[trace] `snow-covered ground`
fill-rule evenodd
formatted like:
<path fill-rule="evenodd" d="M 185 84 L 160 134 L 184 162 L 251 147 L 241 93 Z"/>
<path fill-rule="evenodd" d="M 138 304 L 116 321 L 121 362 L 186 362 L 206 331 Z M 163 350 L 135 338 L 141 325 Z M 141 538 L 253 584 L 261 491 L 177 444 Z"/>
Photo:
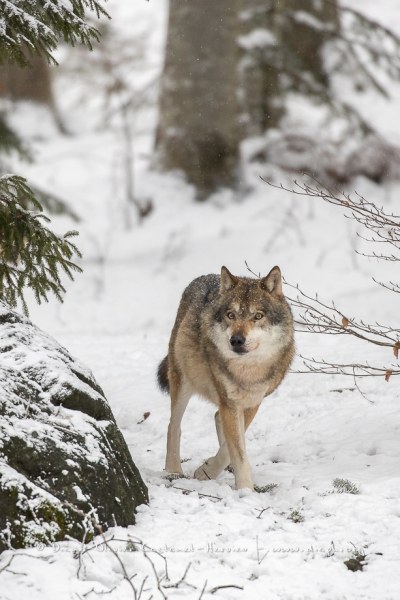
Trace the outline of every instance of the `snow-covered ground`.
<path fill-rule="evenodd" d="M 193 190 L 176 174 L 164 175 L 150 171 L 156 111 L 154 100 L 137 110 L 130 124 L 134 132 L 134 179 L 137 198 L 153 200 L 154 210 L 142 223 L 126 227 L 124 140 L 118 120 L 102 125 L 103 98 L 91 93 L 91 85 L 62 72 L 57 81 L 59 107 L 71 136 L 60 135 L 48 114 L 28 105 L 15 109 L 14 122 L 29 137 L 38 157 L 34 164 L 14 164 L 15 170 L 66 199 L 82 219 L 77 225 L 65 218 L 54 219 L 54 227 L 61 232 L 73 227 L 81 231 L 78 244 L 84 254 L 82 275 L 69 285 L 63 306 L 55 302 L 38 307 L 30 303 L 32 321 L 53 335 L 91 369 L 104 391 L 150 492 L 150 505 L 139 509 L 136 526 L 109 532 L 86 549 L 74 542 L 4 554 L 0 558 L 0 600 L 54 600 L 104 597 L 117 600 L 158 598 L 293 599 L 398 599 L 400 586 L 400 422 L 398 381 L 380 378 L 360 382 L 364 396 L 357 391 L 351 378 L 290 373 L 276 393 L 266 400 L 248 433 L 248 451 L 256 485 L 267 490 L 242 497 L 233 489 L 233 476 L 227 472 L 217 481 L 200 482 L 191 478 L 196 467 L 217 449 L 212 407 L 193 397 L 183 422 L 182 446 L 188 478 L 170 482 L 162 474 L 169 403 L 155 385 L 155 370 L 165 352 L 180 296 L 188 281 L 201 274 L 218 271 L 224 263 L 233 273 L 247 274 L 245 260 L 255 272 L 266 273 L 278 263 L 286 279 L 327 300 L 334 299 L 347 315 L 399 326 L 397 298 L 371 281 L 374 274 L 385 280 L 395 277 L 388 266 L 369 261 L 353 252 L 361 246 L 353 225 L 338 209 L 272 189 L 259 180 L 259 175 L 272 177 L 277 182 L 290 183 L 281 172 L 257 165 L 245 170 L 247 195 L 218 194 L 206 204 L 195 204 Z M 132 92 L 150 83 L 161 69 L 166 1 L 125 3 L 109 1 L 115 29 L 125 40 L 142 31 L 146 39 L 143 62 L 123 75 L 132 85 Z M 296 341 L 299 354 L 345 361 L 359 358 L 388 365 L 394 358 L 391 352 L 337 338 L 298 333 Z M 368 198 L 395 211 L 400 184 L 375 185 L 360 179 L 353 186 Z M 379 18 L 400 19 L 395 0 L 380 3 Z M 360 555 L 365 556 L 363 571 L 351 572 L 343 562 Z M 390 110 L 379 116 L 384 131 L 393 122 Z M 349 480 L 355 493 L 344 492 L 337 479 Z M 134 553 L 128 539 L 145 544 Z M 373 15 L 375 2 L 364 3 Z M 393 137 L 400 132 L 399 124 L 393 124 Z M 67 51 L 62 65 L 73 58 Z M 294 370 L 302 364 L 297 357 Z"/>

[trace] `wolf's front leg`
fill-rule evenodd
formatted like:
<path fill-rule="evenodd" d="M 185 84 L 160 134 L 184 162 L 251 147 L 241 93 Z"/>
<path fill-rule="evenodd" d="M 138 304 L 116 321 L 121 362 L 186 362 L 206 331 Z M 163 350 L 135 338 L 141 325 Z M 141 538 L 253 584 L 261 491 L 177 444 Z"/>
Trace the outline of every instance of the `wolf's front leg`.
<path fill-rule="evenodd" d="M 253 489 L 253 484 L 251 470 L 246 451 L 245 444 L 245 419 L 243 409 L 233 406 L 225 406 L 221 405 L 219 412 L 220 412 L 221 421 L 224 434 L 230 457 L 230 462 L 233 468 L 235 477 L 235 485 L 236 489 L 248 488 Z"/>
<path fill-rule="evenodd" d="M 220 447 L 216 455 L 208 459 L 195 471 L 194 476 L 200 480 L 204 480 L 216 478 L 230 463 L 230 456 L 223 429 L 219 410 L 215 414 L 215 422 L 218 439 Z M 247 431 L 247 429 L 256 415 L 259 405 L 255 406 L 244 410 L 244 430 Z"/>
<path fill-rule="evenodd" d="M 230 464 L 230 457 L 228 448 L 226 444 L 220 417 L 219 410 L 215 414 L 215 422 L 218 439 L 220 447 L 216 455 L 207 459 L 194 473 L 195 478 L 202 480 L 214 479 Z"/>
<path fill-rule="evenodd" d="M 185 385 L 180 382 L 175 382 L 171 376 L 170 384 L 171 404 L 171 416 L 168 428 L 167 441 L 167 449 L 165 469 L 168 473 L 177 474 L 183 474 L 180 457 L 181 421 L 191 395 L 190 389 Z"/>

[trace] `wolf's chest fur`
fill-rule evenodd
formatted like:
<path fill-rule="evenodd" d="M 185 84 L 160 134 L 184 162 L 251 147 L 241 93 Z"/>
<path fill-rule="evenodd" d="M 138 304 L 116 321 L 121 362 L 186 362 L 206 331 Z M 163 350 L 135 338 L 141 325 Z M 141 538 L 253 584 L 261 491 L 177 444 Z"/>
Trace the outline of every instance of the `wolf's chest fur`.
<path fill-rule="evenodd" d="M 217 348 L 211 344 L 207 344 L 200 349 L 196 345 L 187 340 L 181 345 L 177 339 L 176 357 L 186 377 L 187 383 L 191 388 L 193 394 L 197 394 L 217 405 L 227 397 L 230 401 L 245 407 L 260 403 L 265 396 L 274 389 L 274 377 L 276 370 L 272 361 L 248 356 L 235 356 L 227 358 L 221 354 Z"/>

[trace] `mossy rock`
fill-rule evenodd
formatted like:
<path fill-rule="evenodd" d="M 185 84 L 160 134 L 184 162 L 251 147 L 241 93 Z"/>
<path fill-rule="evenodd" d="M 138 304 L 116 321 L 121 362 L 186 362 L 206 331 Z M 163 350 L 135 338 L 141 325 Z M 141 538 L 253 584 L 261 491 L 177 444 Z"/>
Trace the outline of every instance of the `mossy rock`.
<path fill-rule="evenodd" d="M 89 370 L 81 365 L 57 342 L 14 311 L 0 303 L 0 551 L 9 548 L 21 548 L 73 538 L 86 541 L 101 529 L 116 525 L 126 526 L 134 524 L 136 506 L 148 502 L 148 493 L 102 391 Z"/>

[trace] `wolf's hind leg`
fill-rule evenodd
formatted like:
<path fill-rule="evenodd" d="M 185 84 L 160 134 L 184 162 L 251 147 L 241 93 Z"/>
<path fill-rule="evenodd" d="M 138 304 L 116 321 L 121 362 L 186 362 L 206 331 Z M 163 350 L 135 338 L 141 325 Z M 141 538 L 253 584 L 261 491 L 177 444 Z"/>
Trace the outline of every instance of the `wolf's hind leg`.
<path fill-rule="evenodd" d="M 181 465 L 180 454 L 181 421 L 192 393 L 190 388 L 185 382 L 174 380 L 176 378 L 171 378 L 170 384 L 171 404 L 171 416 L 168 428 L 167 441 L 167 449 L 165 470 L 169 473 L 183 474 Z"/>
<path fill-rule="evenodd" d="M 212 479 L 217 477 L 222 471 L 228 467 L 231 461 L 228 447 L 226 442 L 220 415 L 219 410 L 215 414 L 215 424 L 220 447 L 216 455 L 206 460 L 194 473 L 195 478 L 202 480 Z M 244 416 L 244 430 L 246 431 L 248 427 L 254 418 L 260 405 L 245 409 L 243 414 Z"/>

